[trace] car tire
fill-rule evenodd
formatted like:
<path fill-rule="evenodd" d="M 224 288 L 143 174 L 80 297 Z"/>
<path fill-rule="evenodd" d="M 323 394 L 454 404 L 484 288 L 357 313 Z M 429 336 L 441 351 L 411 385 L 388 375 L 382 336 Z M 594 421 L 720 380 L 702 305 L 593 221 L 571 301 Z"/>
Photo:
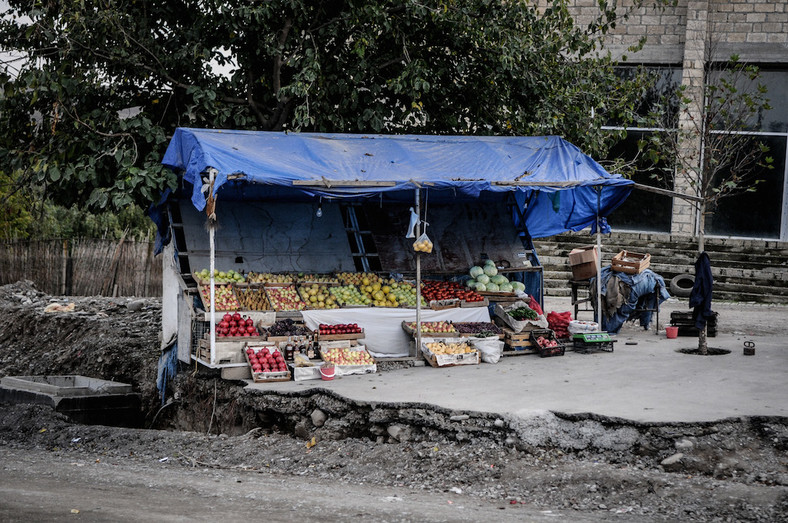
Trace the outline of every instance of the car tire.
<path fill-rule="evenodd" d="M 693 275 L 687 273 L 678 275 L 671 279 L 669 287 L 672 295 L 679 297 L 689 297 L 693 287 L 695 278 Z"/>

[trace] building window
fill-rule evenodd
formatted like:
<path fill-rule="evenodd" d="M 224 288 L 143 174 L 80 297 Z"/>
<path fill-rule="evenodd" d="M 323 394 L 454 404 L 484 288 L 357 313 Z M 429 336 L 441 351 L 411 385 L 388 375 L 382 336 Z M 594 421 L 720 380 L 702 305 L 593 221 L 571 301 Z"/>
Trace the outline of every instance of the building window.
<path fill-rule="evenodd" d="M 788 135 L 757 135 L 759 140 L 770 148 L 768 155 L 774 159 L 773 169 L 759 169 L 755 178 L 762 181 L 755 186 L 755 191 L 736 194 L 730 197 L 721 199 L 714 213 L 708 216 L 706 222 L 706 232 L 711 235 L 730 236 L 738 236 L 768 239 L 780 239 L 783 219 L 784 197 L 786 189 L 786 146 Z"/>
<path fill-rule="evenodd" d="M 770 108 L 762 111 L 749 122 L 747 131 L 751 131 L 752 138 L 770 147 L 767 155 L 773 159 L 773 169 L 758 169 L 755 179 L 761 180 L 751 192 L 739 193 L 727 198 L 721 199 L 714 213 L 708 216 L 706 222 L 706 232 L 712 235 L 745 237 L 769 239 L 788 239 L 788 226 L 786 215 L 786 196 L 788 192 L 788 181 L 786 175 L 788 160 L 788 106 L 785 102 L 788 98 L 788 70 L 771 69 L 761 68 L 759 82 L 767 88 L 766 95 L 770 102 Z"/>
<path fill-rule="evenodd" d="M 672 215 L 672 197 L 664 196 L 638 189 L 634 189 L 625 202 L 610 215 L 609 221 L 615 229 L 632 230 L 654 232 L 670 232 Z M 626 138 L 613 147 L 608 156 L 608 160 L 617 158 L 629 161 L 634 161 L 639 165 L 631 176 L 631 180 L 644 185 L 656 185 L 652 177 L 659 169 L 648 162 L 640 162 L 636 159 L 638 151 L 637 142 L 651 131 L 641 130 L 629 130 Z"/>
<path fill-rule="evenodd" d="M 672 201 L 670 197 L 634 189 L 625 202 L 611 214 L 609 220 L 614 229 L 656 232 L 670 232 L 672 215 Z M 662 66 L 645 68 L 651 79 L 651 88 L 645 91 L 644 95 L 636 109 L 638 115 L 645 118 L 662 104 L 668 103 L 670 112 L 676 113 L 678 106 L 676 93 L 681 80 L 681 67 Z M 637 127 L 627 129 L 627 136 L 613 147 L 602 163 L 606 164 L 614 160 L 622 160 L 635 163 L 635 168 L 631 175 L 631 180 L 644 185 L 661 186 L 653 177 L 665 166 L 656 166 L 638 157 L 638 141 L 658 129 Z M 636 67 L 621 67 L 616 71 L 624 78 L 633 79 L 637 71 Z M 612 121 L 608 129 L 619 129 Z"/>

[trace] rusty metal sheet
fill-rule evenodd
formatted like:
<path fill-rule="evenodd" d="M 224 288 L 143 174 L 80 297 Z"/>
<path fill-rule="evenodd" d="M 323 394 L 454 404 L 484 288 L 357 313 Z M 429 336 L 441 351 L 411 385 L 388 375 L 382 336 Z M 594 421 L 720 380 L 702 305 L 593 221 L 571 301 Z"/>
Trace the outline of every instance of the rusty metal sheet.
<path fill-rule="evenodd" d="M 307 203 L 252 202 L 219 201 L 216 207 L 218 228 L 215 235 L 216 249 L 216 267 L 220 270 L 241 270 L 261 272 L 313 272 L 356 271 L 339 207 L 335 204 L 325 202 L 322 206 L 323 217 L 318 218 L 315 213 L 317 206 Z M 196 211 L 189 201 L 181 202 L 180 209 L 191 270 L 197 270 L 209 267 L 209 243 L 205 213 Z"/>

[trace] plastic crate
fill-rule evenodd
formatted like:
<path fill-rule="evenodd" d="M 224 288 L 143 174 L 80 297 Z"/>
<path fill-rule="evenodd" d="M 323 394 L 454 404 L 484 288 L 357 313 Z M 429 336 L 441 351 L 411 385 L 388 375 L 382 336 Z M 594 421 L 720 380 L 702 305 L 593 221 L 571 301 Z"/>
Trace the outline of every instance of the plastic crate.
<path fill-rule="evenodd" d="M 565 346 L 563 342 L 556 337 L 554 331 L 547 329 L 539 329 L 530 331 L 530 339 L 531 347 L 537 350 L 540 357 L 563 356 L 565 353 Z M 541 337 L 556 342 L 557 345 L 550 347 L 542 347 L 537 340 Z"/>

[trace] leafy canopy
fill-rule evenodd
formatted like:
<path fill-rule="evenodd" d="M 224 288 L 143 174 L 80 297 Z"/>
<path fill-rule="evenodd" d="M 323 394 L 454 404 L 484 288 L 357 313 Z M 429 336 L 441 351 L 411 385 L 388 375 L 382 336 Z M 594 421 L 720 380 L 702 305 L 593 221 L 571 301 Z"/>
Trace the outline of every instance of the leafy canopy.
<path fill-rule="evenodd" d="M 598 0 L 599 17 L 587 27 L 577 27 L 569 14 L 566 0 L 552 0 L 538 10 L 531 1 L 435 0 L 274 0 L 253 3 L 246 0 L 91 0 L 52 1 L 9 0 L 10 8 L 0 23 L 0 48 L 24 59 L 8 61 L 0 79 L 3 93 L 0 103 L 0 171 L 17 188 L 40 192 L 60 205 L 86 205 L 91 209 L 115 209 L 154 201 L 160 190 L 175 183 L 175 177 L 159 163 L 175 126 L 237 129 L 369 133 L 561 135 L 595 157 L 602 157 L 621 133 L 600 130 L 605 121 L 631 122 L 645 85 L 641 76 L 625 79 L 616 76 L 611 58 L 599 52 L 599 40 L 625 13 L 616 13 L 614 1 Z"/>

